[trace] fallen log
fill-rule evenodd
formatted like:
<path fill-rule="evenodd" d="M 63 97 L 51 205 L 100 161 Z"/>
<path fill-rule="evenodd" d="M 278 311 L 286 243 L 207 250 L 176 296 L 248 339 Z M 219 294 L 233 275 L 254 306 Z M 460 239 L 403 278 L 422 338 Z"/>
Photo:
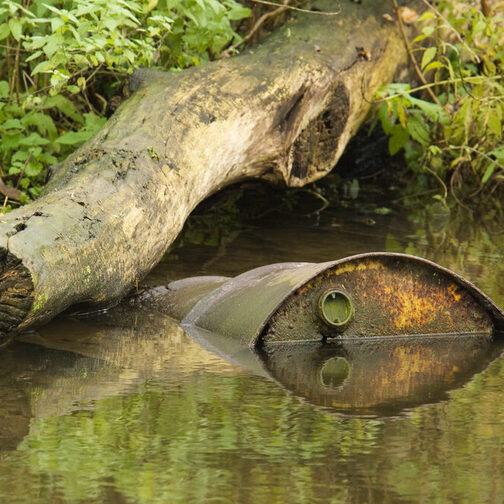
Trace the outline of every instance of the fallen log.
<path fill-rule="evenodd" d="M 229 184 L 248 178 L 261 178 L 297 187 L 318 179 L 330 171 L 342 153 L 348 141 L 363 122 L 371 106 L 369 101 L 377 87 L 391 80 L 406 63 L 406 53 L 395 23 L 390 21 L 391 7 L 389 0 L 359 3 L 341 1 L 341 16 L 319 16 L 316 11 L 333 11 L 339 4 L 330 0 L 320 1 L 312 14 L 300 14 L 267 39 L 264 44 L 239 56 L 176 73 L 138 71 L 130 78 L 131 97 L 123 103 L 101 131 L 57 168 L 44 193 L 37 201 L 0 218 L 0 329 L 6 332 L 23 329 L 46 321 L 75 303 L 112 303 L 128 292 L 153 268 L 176 237 L 192 209 L 206 197 Z"/>

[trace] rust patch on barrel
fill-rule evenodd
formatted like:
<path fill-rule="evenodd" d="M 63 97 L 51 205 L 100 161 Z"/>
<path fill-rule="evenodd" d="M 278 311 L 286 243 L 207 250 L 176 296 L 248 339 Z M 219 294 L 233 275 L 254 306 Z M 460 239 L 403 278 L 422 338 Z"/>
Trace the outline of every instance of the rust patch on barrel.
<path fill-rule="evenodd" d="M 263 342 L 307 340 L 336 337 L 377 337 L 401 335 L 467 333 L 490 333 L 494 324 L 486 310 L 456 278 L 434 265 L 385 256 L 378 258 L 362 258 L 335 266 L 319 274 L 290 295 L 269 321 L 263 335 Z M 352 302 L 355 314 L 353 320 L 342 329 L 331 327 L 324 323 L 317 314 L 317 304 L 319 297 L 328 289 L 337 289 L 347 294 Z"/>

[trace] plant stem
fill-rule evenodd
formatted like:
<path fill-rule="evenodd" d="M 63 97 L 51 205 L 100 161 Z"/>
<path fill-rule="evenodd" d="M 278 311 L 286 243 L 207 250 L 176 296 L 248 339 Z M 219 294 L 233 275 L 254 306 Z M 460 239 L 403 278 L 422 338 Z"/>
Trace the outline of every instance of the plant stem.
<path fill-rule="evenodd" d="M 453 84 L 463 82 L 471 82 L 475 81 L 477 82 L 481 80 L 485 81 L 490 80 L 498 80 L 504 77 L 497 75 L 495 76 L 478 76 L 466 77 L 454 79 L 450 79 L 434 82 L 436 83 L 427 83 L 423 85 L 410 89 L 406 91 L 401 91 L 389 96 L 375 100 L 374 103 L 380 103 L 384 102 L 389 101 L 399 96 L 409 95 L 413 93 L 437 86 L 447 84 Z"/>
<path fill-rule="evenodd" d="M 472 50 L 462 38 L 458 31 L 453 27 L 442 13 L 427 0 L 422 0 L 422 2 L 438 16 L 454 33 L 459 42 L 470 52 L 478 63 L 481 61 L 477 54 Z"/>
<path fill-rule="evenodd" d="M 408 53 L 410 59 L 413 65 L 415 71 L 418 77 L 423 84 L 426 85 L 428 84 L 417 62 L 410 45 L 408 40 L 403 22 L 399 12 L 399 7 L 396 0 L 392 0 L 393 5 L 396 16 L 402 37 Z M 441 104 L 438 99 L 430 88 L 429 86 L 425 88 L 434 103 L 441 106 Z"/>
<path fill-rule="evenodd" d="M 436 172 L 424 164 L 423 168 L 435 177 L 438 182 L 439 182 L 443 189 L 444 194 L 443 199 L 446 200 L 448 193 L 447 187 L 443 181 Z"/>
<path fill-rule="evenodd" d="M 284 5 L 279 7 L 273 11 L 263 14 L 257 21 L 253 26 L 249 32 L 244 36 L 242 40 L 232 45 L 226 49 L 221 52 L 218 58 L 220 59 L 229 57 L 231 52 L 236 49 L 241 45 L 249 41 L 254 35 L 258 30 L 268 19 L 280 14 L 286 10 L 288 6 L 288 0 L 287 0 Z"/>
<path fill-rule="evenodd" d="M 460 146 L 450 145 L 448 147 L 449 149 L 467 151 L 472 152 L 487 159 L 489 162 L 493 163 L 502 170 L 504 170 L 504 165 L 503 165 L 497 161 L 498 160 L 493 159 L 485 153 L 480 150 L 467 145 Z"/>
<path fill-rule="evenodd" d="M 341 7 L 336 11 L 327 12 L 319 11 L 313 11 L 308 9 L 304 9 L 292 6 L 284 6 L 284 5 L 266 0 L 251 0 L 252 2 L 270 6 L 279 7 L 285 7 L 286 9 L 295 11 L 314 15 L 331 16 L 339 15 L 341 12 Z"/>

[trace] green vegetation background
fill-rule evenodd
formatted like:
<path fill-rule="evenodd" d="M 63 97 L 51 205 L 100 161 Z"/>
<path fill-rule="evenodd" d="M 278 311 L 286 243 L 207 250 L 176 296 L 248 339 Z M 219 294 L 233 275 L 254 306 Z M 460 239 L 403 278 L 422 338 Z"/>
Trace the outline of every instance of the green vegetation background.
<path fill-rule="evenodd" d="M 256 21 L 258 13 L 232 0 L 4 0 L 0 7 L 0 191 L 0 204 L 5 212 L 38 196 L 47 178 L 49 167 L 59 162 L 93 135 L 103 124 L 121 100 L 121 86 L 127 74 L 140 66 L 176 71 L 215 59 L 223 50 L 240 42 L 242 36 Z M 504 1 L 491 2 L 492 10 L 486 13 L 464 1 L 442 0 L 415 21 L 419 35 L 408 44 L 412 59 L 417 60 L 419 85 L 392 83 L 380 90 L 376 97 L 376 119 L 388 136 L 390 155 L 403 152 L 408 168 L 408 183 L 402 183 L 406 190 L 432 196 L 445 206 L 450 199 L 466 207 L 491 199 L 494 207 L 500 207 L 504 177 L 504 147 L 502 143 L 504 108 Z M 405 23 L 411 22 L 411 12 L 396 16 Z M 262 12 L 274 8 L 262 6 Z M 391 0 L 391 13 L 396 2 Z"/>
<path fill-rule="evenodd" d="M 21 1 L 3 0 L 0 7 L 0 178 L 11 190 L 3 188 L 3 193 L 10 196 L 4 203 L 4 211 L 19 203 L 25 203 L 38 195 L 45 181 L 49 166 L 59 162 L 93 135 L 104 123 L 117 104 L 120 93 L 119 87 L 125 76 L 140 66 L 177 71 L 189 66 L 202 64 L 215 57 L 225 46 L 240 40 L 232 24 L 250 15 L 250 10 L 233 0 L 26 0 Z"/>

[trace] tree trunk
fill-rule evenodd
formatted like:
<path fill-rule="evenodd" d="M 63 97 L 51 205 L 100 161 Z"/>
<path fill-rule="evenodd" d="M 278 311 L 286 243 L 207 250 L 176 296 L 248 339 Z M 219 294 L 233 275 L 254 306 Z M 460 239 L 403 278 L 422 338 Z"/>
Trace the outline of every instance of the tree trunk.
<path fill-rule="evenodd" d="M 405 51 L 395 24 L 382 16 L 393 12 L 388 0 L 359 3 L 341 0 L 341 15 L 299 14 L 260 46 L 239 56 L 176 73 L 138 71 L 130 78 L 131 97 L 123 103 L 101 131 L 62 164 L 53 176 L 43 196 L 31 204 L 2 217 L 0 229 L 1 271 L 0 284 L 0 328 L 6 331 L 25 328 L 48 320 L 74 303 L 110 303 L 120 298 L 153 268 L 176 237 L 192 209 L 206 197 L 229 184 L 248 178 L 262 178 L 298 187 L 318 179 L 329 172 L 368 113 L 373 92 L 405 66 Z M 321 11 L 333 11 L 340 3 L 326 0 L 316 4 Z"/>

